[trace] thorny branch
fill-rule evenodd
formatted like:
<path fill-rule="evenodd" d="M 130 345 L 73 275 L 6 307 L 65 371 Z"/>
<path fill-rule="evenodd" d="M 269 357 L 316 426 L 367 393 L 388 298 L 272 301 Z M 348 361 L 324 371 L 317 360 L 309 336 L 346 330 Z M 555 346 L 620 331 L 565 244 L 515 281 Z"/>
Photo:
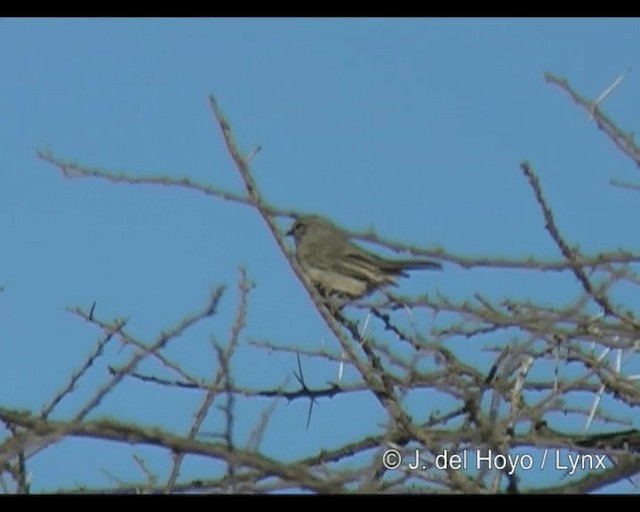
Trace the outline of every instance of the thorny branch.
<path fill-rule="evenodd" d="M 352 232 L 358 238 L 417 255 L 434 256 L 465 269 L 499 268 L 510 271 L 572 273 L 579 284 L 575 298 L 566 304 L 540 304 L 516 294 L 500 301 L 479 293 L 458 300 L 440 290 L 417 298 L 388 294 L 382 299 L 358 303 L 337 312 L 328 307 L 292 258 L 275 218 L 298 213 L 272 206 L 262 194 L 249 166 L 257 151 L 242 155 L 229 122 L 212 95 L 208 100 L 229 153 L 246 189 L 244 195 L 182 178 L 157 176 L 139 177 L 79 165 L 42 150 L 38 155 L 70 178 L 94 178 L 122 184 L 155 185 L 183 188 L 256 209 L 334 338 L 320 348 L 300 339 L 288 344 L 250 340 L 245 343 L 250 287 L 246 273 L 241 271 L 238 303 L 225 346 L 215 342 L 209 354 L 215 371 L 203 377 L 181 363 L 172 350 L 191 328 L 208 318 L 220 326 L 219 309 L 224 287 L 215 289 L 205 307 L 146 342 L 131 332 L 125 319 L 102 320 L 99 307 L 70 309 L 100 334 L 85 360 L 38 414 L 0 406 L 0 420 L 7 434 L 0 438 L 0 484 L 5 491 L 30 492 L 29 461 L 53 444 L 74 437 L 104 443 L 152 446 L 165 451 L 173 460 L 164 478 L 139 454 L 132 457 L 146 479 L 138 483 L 112 479 L 113 485 L 101 488 L 66 488 L 62 492 L 261 492 L 309 490 L 315 492 L 589 492 L 624 478 L 633 478 L 640 470 L 640 433 L 628 416 L 640 402 L 637 369 L 638 323 L 630 305 L 623 308 L 610 299 L 616 286 L 640 284 L 633 266 L 640 262 L 639 254 L 623 249 L 588 256 L 573 248 L 560 230 L 537 174 L 529 163 L 520 164 L 545 221 L 545 227 L 563 258 L 551 261 L 538 258 L 468 257 L 437 248 L 426 249 L 383 239 L 372 231 Z M 332 417 L 332 428 L 340 432 L 334 447 L 310 445 L 307 454 L 287 459 L 267 454 L 262 442 L 282 420 L 282 406 L 302 399 L 314 405 L 314 417 L 325 422 L 325 404 L 365 404 L 379 412 L 378 420 L 361 417 L 368 434 L 348 438 L 340 417 Z M 560 453 L 602 457 L 611 462 L 604 469 L 563 478 L 555 487 L 526 480 L 526 473 L 484 468 L 475 474 L 435 468 L 435 459 L 446 450 L 456 454 L 476 449 L 508 456 L 526 448 L 528 454 L 553 449 Z M 162 395 L 198 396 L 191 423 L 183 434 L 164 428 L 100 417 L 102 403 L 126 379 L 132 385 L 149 387 Z M 88 396 L 76 412 L 64 417 L 58 405 L 69 399 L 106 357 L 106 347 L 115 339 L 126 348 L 123 364 L 108 363 L 109 378 Z M 544 79 L 564 89 L 578 105 L 586 109 L 620 150 L 639 163 L 637 145 L 594 105 L 572 90 L 566 81 L 547 74 Z M 252 388 L 243 383 L 238 352 L 251 350 L 254 371 L 264 367 L 269 357 L 290 363 L 291 373 L 275 384 Z M 423 471 L 411 472 L 404 466 L 392 471 L 382 461 L 389 448 L 408 458 L 418 449 Z M 200 478 L 181 476 L 186 458 L 207 458 L 211 469 Z M 261 403 L 267 404 L 251 432 L 243 437 L 239 430 L 247 424 L 239 420 Z M 313 417 L 308 431 L 290 425 L 285 437 L 312 443 Z M 315 370 L 320 367 L 341 368 L 337 378 L 318 382 Z M 604 433 L 576 431 L 575 419 L 597 424 Z M 220 426 L 212 442 L 204 432 L 209 420 Z M 157 363 L 164 373 L 142 365 L 143 360 Z M 593 398 L 589 403 L 571 400 L 577 394 Z M 361 322 L 363 313 L 371 314 L 369 323 Z M 567 418 L 575 421 L 566 429 Z"/>

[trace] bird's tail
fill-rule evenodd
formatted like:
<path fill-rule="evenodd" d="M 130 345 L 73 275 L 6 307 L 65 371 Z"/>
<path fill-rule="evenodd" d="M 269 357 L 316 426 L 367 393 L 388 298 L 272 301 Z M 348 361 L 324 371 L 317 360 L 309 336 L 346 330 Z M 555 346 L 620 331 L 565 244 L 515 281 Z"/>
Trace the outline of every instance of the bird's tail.
<path fill-rule="evenodd" d="M 386 260 L 382 266 L 382 270 L 400 275 L 406 275 L 405 270 L 417 270 L 421 269 L 428 270 L 441 270 L 442 266 L 439 262 L 427 259 L 408 259 L 404 260 Z"/>
<path fill-rule="evenodd" d="M 442 265 L 439 261 L 431 260 L 410 260 L 404 263 L 409 263 L 404 267 L 411 269 L 413 268 L 418 269 L 418 268 L 434 270 L 442 270 Z"/>

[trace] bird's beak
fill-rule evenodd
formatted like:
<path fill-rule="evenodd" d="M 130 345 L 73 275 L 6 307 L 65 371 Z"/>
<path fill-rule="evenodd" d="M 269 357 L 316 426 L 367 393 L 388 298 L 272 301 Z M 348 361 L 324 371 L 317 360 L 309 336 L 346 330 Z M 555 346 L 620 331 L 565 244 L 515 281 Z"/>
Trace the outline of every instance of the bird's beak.
<path fill-rule="evenodd" d="M 296 222 L 293 222 L 290 227 L 288 231 L 285 234 L 285 236 L 293 236 L 294 234 L 295 229 L 294 229 L 296 226 Z M 295 218 L 294 221 L 296 220 Z"/>

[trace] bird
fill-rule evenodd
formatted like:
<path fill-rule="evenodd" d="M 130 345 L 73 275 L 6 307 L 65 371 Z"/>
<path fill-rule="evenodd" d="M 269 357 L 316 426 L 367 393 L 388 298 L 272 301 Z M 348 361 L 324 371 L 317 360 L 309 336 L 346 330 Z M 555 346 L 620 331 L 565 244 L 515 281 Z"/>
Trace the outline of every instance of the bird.
<path fill-rule="evenodd" d="M 438 270 L 442 268 L 441 263 L 428 259 L 388 259 L 368 251 L 352 242 L 348 233 L 329 220 L 318 215 L 303 215 L 297 217 L 285 235 L 293 237 L 296 246 L 295 257 L 300 267 L 321 294 L 328 296 L 336 296 L 352 300 L 360 298 L 388 285 L 397 286 L 396 278 L 401 277 L 408 277 L 407 270 L 427 269 Z"/>

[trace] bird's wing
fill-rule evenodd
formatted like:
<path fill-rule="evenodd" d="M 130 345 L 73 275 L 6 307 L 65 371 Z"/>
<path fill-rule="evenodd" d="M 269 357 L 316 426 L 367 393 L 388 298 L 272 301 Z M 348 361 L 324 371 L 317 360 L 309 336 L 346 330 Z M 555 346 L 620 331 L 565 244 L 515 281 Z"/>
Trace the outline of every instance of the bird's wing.
<path fill-rule="evenodd" d="M 370 284 L 377 285 L 387 283 L 394 283 L 394 276 L 400 273 L 401 269 L 386 269 L 383 260 L 376 255 L 369 253 L 360 247 L 348 241 L 343 247 L 343 250 L 339 259 L 340 271 L 368 281 Z"/>

